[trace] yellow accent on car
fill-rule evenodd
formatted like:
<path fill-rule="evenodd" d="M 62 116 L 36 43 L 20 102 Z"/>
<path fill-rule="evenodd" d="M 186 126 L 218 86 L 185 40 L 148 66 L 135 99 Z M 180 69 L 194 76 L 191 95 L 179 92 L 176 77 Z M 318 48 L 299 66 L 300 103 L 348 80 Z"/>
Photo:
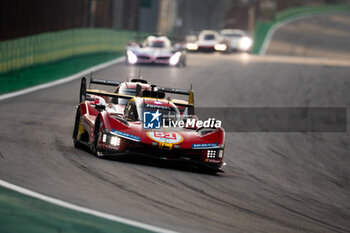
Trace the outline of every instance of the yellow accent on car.
<path fill-rule="evenodd" d="M 162 149 L 172 150 L 173 146 L 173 144 L 169 143 L 159 143 L 159 148 Z"/>
<path fill-rule="evenodd" d="M 189 97 L 188 104 L 193 105 L 194 105 L 194 93 L 191 89 L 190 92 Z"/>
<path fill-rule="evenodd" d="M 81 135 L 85 132 L 85 129 L 84 128 L 81 120 L 79 120 L 79 124 L 78 129 L 77 139 L 80 140 Z"/>

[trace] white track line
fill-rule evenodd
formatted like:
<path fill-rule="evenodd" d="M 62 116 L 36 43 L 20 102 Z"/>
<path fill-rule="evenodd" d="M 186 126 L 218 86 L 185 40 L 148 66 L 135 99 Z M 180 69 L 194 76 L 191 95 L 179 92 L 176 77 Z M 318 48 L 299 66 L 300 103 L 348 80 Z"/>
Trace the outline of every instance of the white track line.
<path fill-rule="evenodd" d="M 6 94 L 0 95 L 0 101 L 3 100 L 26 94 L 32 92 L 43 89 L 58 85 L 69 82 L 88 74 L 116 64 L 123 62 L 125 59 L 124 55 L 123 57 L 117 58 L 108 62 L 103 63 L 89 68 L 80 72 L 64 78 L 58 80 L 43 84 L 31 87 L 17 91 Z"/>
<path fill-rule="evenodd" d="M 109 220 L 143 229 L 155 232 L 170 233 L 176 233 L 176 232 L 143 223 L 121 217 L 114 215 L 109 214 L 83 207 L 73 204 L 41 194 L 19 186 L 12 184 L 0 179 L 0 186 L 7 188 L 31 197 L 36 198 L 49 203 L 59 206 L 95 216 L 103 218 Z M 2 95 L 0 95 L 0 101 L 39 90 L 47 88 L 69 82 L 95 71 L 114 65 L 120 63 L 124 61 L 125 57 L 121 57 L 89 68 L 80 72 L 64 78 L 51 82 L 28 88 L 18 91 Z"/>
<path fill-rule="evenodd" d="M 170 233 L 174 233 L 176 232 L 165 229 L 153 226 L 143 223 L 131 220 L 113 215 L 94 210 L 83 207 L 73 204 L 41 194 L 19 186 L 12 184 L 0 179 L 0 186 L 7 188 L 28 196 L 33 197 L 52 204 L 59 206 L 77 211 L 83 213 L 92 215 L 98 217 L 117 222 L 140 228 L 151 231 L 155 232 Z"/>
<path fill-rule="evenodd" d="M 297 17 L 280 21 L 280 22 L 273 24 L 273 25 L 270 29 L 258 54 L 261 55 L 265 55 L 270 44 L 273 36 L 275 32 L 285 25 L 296 21 L 314 17 L 321 16 L 325 16 L 330 15 L 336 13 L 344 13 L 343 11 L 341 12 L 333 11 L 335 12 L 319 13 L 306 13 L 302 14 Z"/>

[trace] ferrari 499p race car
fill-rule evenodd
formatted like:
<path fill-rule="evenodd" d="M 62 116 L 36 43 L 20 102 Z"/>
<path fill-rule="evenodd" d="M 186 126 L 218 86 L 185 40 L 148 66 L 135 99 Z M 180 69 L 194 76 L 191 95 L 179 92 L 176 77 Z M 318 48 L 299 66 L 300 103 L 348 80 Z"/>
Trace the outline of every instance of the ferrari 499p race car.
<path fill-rule="evenodd" d="M 134 42 L 130 42 L 126 48 L 126 52 L 125 59 L 126 64 L 154 64 L 176 66 L 178 67 L 186 65 L 186 51 L 180 47 L 172 47 L 170 41 L 167 37 L 163 36 L 150 36 L 142 43 L 144 44 L 139 44 Z"/>
<path fill-rule="evenodd" d="M 179 108 L 194 114 L 193 95 L 193 90 L 176 89 L 156 86 L 137 79 L 127 82 L 110 81 L 98 79 L 91 79 L 90 83 L 118 86 L 116 92 L 109 92 L 97 89 L 86 89 L 86 78 L 82 78 L 80 92 L 80 103 L 77 108 L 73 134 L 74 147 L 80 147 L 84 146 L 90 148 L 93 153 L 99 157 L 112 157 L 125 156 L 133 154 L 146 156 L 173 161 L 184 161 L 208 168 L 215 172 L 219 172 L 223 163 L 225 139 L 225 132 L 223 128 L 212 125 L 208 127 L 198 126 L 198 119 L 193 115 L 185 115 L 180 113 Z M 172 93 L 189 96 L 188 101 L 173 100 L 165 97 L 166 93 Z M 121 87 L 129 85 L 129 93 L 123 92 Z M 133 83 L 136 88 L 131 88 Z"/>

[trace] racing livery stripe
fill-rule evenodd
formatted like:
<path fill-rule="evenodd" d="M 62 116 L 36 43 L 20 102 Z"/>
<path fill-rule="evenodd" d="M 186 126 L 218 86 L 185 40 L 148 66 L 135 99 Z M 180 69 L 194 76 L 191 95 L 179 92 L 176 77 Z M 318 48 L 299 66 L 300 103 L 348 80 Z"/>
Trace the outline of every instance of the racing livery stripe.
<path fill-rule="evenodd" d="M 128 139 L 139 142 L 141 141 L 140 138 L 140 137 L 133 135 L 113 129 L 113 133 L 114 133 L 118 136 Z"/>
<path fill-rule="evenodd" d="M 192 144 L 192 148 L 195 149 L 203 149 L 210 148 L 214 148 L 218 147 L 218 144 L 216 143 L 205 143 L 201 144 Z"/>

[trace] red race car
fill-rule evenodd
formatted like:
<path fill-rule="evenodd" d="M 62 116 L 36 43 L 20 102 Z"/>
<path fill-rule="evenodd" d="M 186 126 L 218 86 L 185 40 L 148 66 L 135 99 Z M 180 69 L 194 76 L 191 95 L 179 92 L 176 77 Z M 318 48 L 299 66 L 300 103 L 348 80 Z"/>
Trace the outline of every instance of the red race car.
<path fill-rule="evenodd" d="M 194 110 L 193 101 L 193 91 L 169 88 L 164 88 L 151 85 L 151 89 L 136 83 L 135 93 L 124 94 L 86 88 L 86 79 L 82 77 L 80 92 L 80 103 L 77 109 L 73 134 L 74 145 L 77 147 L 86 146 L 90 148 L 94 154 L 100 157 L 105 157 L 135 154 L 149 156 L 165 160 L 184 161 L 189 162 L 209 168 L 216 172 L 223 171 L 219 168 L 223 165 L 225 133 L 223 128 L 217 126 L 216 122 L 205 124 L 192 115 L 181 115 L 177 106 L 170 98 L 165 99 L 165 92 L 189 95 L 189 101 L 176 101 L 183 107 Z M 120 82 L 101 80 L 94 79 L 92 83 L 120 86 Z"/>

